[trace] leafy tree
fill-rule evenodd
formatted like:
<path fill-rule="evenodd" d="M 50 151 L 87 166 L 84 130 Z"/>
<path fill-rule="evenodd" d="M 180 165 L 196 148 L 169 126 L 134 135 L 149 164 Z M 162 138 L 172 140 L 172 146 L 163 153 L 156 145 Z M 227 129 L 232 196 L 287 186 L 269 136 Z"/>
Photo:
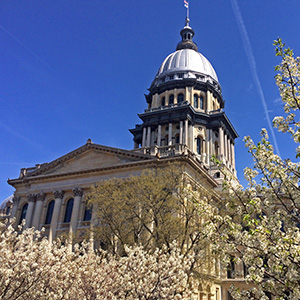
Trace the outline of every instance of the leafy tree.
<path fill-rule="evenodd" d="M 225 192 L 222 200 L 225 205 L 218 216 L 211 219 L 209 224 L 215 229 L 209 232 L 216 252 L 224 254 L 224 262 L 228 263 L 230 256 L 234 255 L 236 263 L 243 262 L 248 269 L 246 280 L 250 285 L 248 290 L 242 291 L 236 287 L 232 287 L 232 295 L 237 299 L 267 299 L 271 296 L 275 299 L 300 299 L 300 191 L 299 185 L 300 171 L 300 164 L 289 159 L 283 159 L 274 153 L 273 147 L 268 139 L 267 131 L 263 129 L 261 133 L 261 141 L 256 144 L 249 137 L 245 137 L 246 146 L 254 161 L 254 167 L 245 169 L 244 174 L 249 186 L 245 189 L 240 186 L 234 186 L 228 173 L 224 185 Z M 274 126 L 280 131 L 291 135 L 295 143 L 297 153 L 296 158 L 300 156 L 299 144 L 300 140 L 300 123 L 299 119 L 300 99 L 299 89 L 300 85 L 300 57 L 295 58 L 292 50 L 287 48 L 279 38 L 274 44 L 276 48 L 276 53 L 283 61 L 274 69 L 277 71 L 276 80 L 284 106 L 285 116 L 276 117 L 273 121 Z"/>
<path fill-rule="evenodd" d="M 110 252 L 123 254 L 126 245 L 142 245 L 145 250 L 152 250 L 158 248 L 170 251 L 172 244 L 175 240 L 182 255 L 194 254 L 195 262 L 192 267 L 193 273 L 202 278 L 214 275 L 214 257 L 208 255 L 210 246 L 203 227 L 204 221 L 207 216 L 207 207 L 213 199 L 212 194 L 197 185 L 197 180 L 191 180 L 187 175 L 182 166 L 176 164 L 171 166 L 157 167 L 145 170 L 138 176 L 131 176 L 127 178 L 119 179 L 115 178 L 101 182 L 96 186 L 92 187 L 88 197 L 89 204 L 93 205 L 94 219 L 94 232 L 96 240 L 102 241 L 102 246 Z"/>

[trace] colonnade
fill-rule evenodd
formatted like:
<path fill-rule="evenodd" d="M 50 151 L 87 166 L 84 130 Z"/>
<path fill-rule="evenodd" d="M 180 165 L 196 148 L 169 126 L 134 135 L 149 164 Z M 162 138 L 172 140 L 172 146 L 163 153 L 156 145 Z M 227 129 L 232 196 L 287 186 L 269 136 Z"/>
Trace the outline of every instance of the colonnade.
<path fill-rule="evenodd" d="M 152 126 L 144 127 L 143 130 L 142 143 L 142 147 L 150 147 L 156 145 L 160 147 L 161 145 L 162 147 L 162 126 L 166 126 L 164 125 L 157 125 L 157 126 L 154 130 Z M 179 124 L 179 144 L 189 145 L 188 144 L 188 132 L 189 124 L 188 126 L 188 121 L 187 119 L 184 121 L 180 121 Z M 173 144 L 172 137 L 173 139 L 174 127 L 174 123 L 170 122 L 167 126 L 168 126 L 168 132 L 167 130 L 168 137 L 168 141 L 166 141 L 167 146 L 168 145 L 172 145 Z M 157 130 L 157 134 L 155 134 L 156 132 L 156 128 Z"/>
<path fill-rule="evenodd" d="M 231 140 L 226 132 L 224 132 L 224 130 L 220 125 L 219 130 L 219 152 L 218 154 L 221 161 L 227 165 L 229 165 L 233 167 L 234 170 L 235 168 L 235 157 L 234 144 Z"/>
<path fill-rule="evenodd" d="M 28 203 L 25 220 L 25 228 L 34 227 L 39 230 L 45 223 L 45 219 L 50 201 L 45 202 L 46 194 L 41 192 L 37 194 L 27 194 L 27 203 Z M 60 225 L 63 221 L 63 217 L 66 207 L 63 211 L 64 204 L 64 200 L 68 198 L 64 198 L 65 192 L 61 190 L 57 190 L 53 192 L 54 198 L 54 207 L 52 213 L 51 223 L 49 225 L 49 241 L 53 241 L 55 239 L 57 230 L 60 229 Z M 80 188 L 75 188 L 72 190 L 72 194 L 69 199 L 73 198 L 73 205 L 70 222 L 65 224 L 68 224 L 69 234 L 75 234 L 77 228 L 80 215 L 80 209 L 86 207 L 81 205 L 83 198 L 83 190 Z M 21 218 L 21 211 L 26 202 L 20 202 L 21 197 L 15 196 L 13 202 L 13 207 L 12 211 L 11 216 Z"/>

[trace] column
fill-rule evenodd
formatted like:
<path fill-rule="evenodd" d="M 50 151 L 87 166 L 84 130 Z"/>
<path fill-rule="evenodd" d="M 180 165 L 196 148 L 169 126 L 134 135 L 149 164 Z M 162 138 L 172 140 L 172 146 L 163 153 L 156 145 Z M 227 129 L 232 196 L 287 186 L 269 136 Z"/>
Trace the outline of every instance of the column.
<path fill-rule="evenodd" d="M 143 130 L 142 145 L 142 147 L 145 147 L 146 145 L 146 127 L 144 127 Z"/>
<path fill-rule="evenodd" d="M 158 125 L 158 131 L 157 142 L 157 146 L 161 146 L 161 125 Z"/>
<path fill-rule="evenodd" d="M 34 194 L 29 194 L 28 196 L 27 194 L 28 202 L 28 206 L 25 219 L 26 219 L 26 222 L 24 228 L 26 228 L 31 227 L 32 215 L 33 217 L 35 203 L 36 199 L 36 195 Z"/>
<path fill-rule="evenodd" d="M 234 143 L 231 143 L 231 147 L 232 161 L 232 165 L 235 170 L 235 154 Z"/>
<path fill-rule="evenodd" d="M 56 232 L 58 224 L 59 217 L 61 206 L 62 200 L 64 195 L 64 191 L 59 190 L 54 192 L 55 199 L 55 203 L 50 226 L 49 237 L 49 242 L 52 242 L 56 236 Z"/>
<path fill-rule="evenodd" d="M 22 197 L 16 196 L 14 196 L 13 199 L 13 204 L 11 213 L 10 218 L 16 218 L 17 210 L 18 210 L 19 202 L 21 198 Z"/>
<path fill-rule="evenodd" d="M 210 165 L 211 149 L 211 129 L 206 129 L 206 164 L 209 165 Z"/>
<path fill-rule="evenodd" d="M 221 163 L 223 161 L 224 151 L 224 132 L 222 127 L 219 127 L 219 155 Z"/>
<path fill-rule="evenodd" d="M 232 164 L 231 155 L 231 148 L 230 144 L 231 142 L 229 137 L 227 140 L 227 145 L 228 149 L 227 154 L 228 152 L 228 158 L 229 164 L 233 165 Z"/>
<path fill-rule="evenodd" d="M 168 138 L 168 145 L 172 145 L 172 123 L 169 123 L 169 127 Z"/>
<path fill-rule="evenodd" d="M 150 125 L 147 129 L 147 138 L 146 147 L 150 147 L 151 137 L 151 128 Z"/>
<path fill-rule="evenodd" d="M 188 140 L 189 147 L 193 153 L 194 151 L 195 153 L 195 143 L 194 136 L 193 127 L 191 123 L 189 126 L 189 134 L 188 132 L 189 142 Z"/>
<path fill-rule="evenodd" d="M 74 202 L 71 219 L 70 224 L 70 233 L 71 235 L 76 233 L 76 230 L 79 217 L 80 205 L 83 193 L 83 190 L 80 188 L 74 188 L 73 191 L 74 198 Z"/>
<path fill-rule="evenodd" d="M 180 121 L 180 129 L 179 140 L 179 144 L 182 145 L 183 143 L 183 121 Z"/>
<path fill-rule="evenodd" d="M 188 121 L 186 118 L 185 122 L 184 131 L 184 145 L 188 146 Z"/>
<path fill-rule="evenodd" d="M 224 131 L 224 156 L 226 161 L 228 162 L 228 158 L 227 147 L 227 135 Z"/>
<path fill-rule="evenodd" d="M 36 202 L 35 209 L 32 222 L 32 227 L 36 227 L 34 228 L 39 229 L 40 221 L 41 214 L 44 200 L 46 195 L 45 194 L 41 192 L 36 195 Z"/>

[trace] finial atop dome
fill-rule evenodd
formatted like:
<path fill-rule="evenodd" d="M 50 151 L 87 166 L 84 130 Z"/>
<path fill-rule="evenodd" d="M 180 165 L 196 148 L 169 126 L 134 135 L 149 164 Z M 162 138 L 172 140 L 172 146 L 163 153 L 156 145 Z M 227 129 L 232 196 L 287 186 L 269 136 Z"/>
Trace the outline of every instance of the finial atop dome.
<path fill-rule="evenodd" d="M 190 26 L 189 11 L 189 2 L 186 0 L 184 0 L 184 5 L 187 9 L 187 14 L 185 22 L 185 26 L 181 31 L 180 33 L 182 38 L 182 41 L 177 44 L 177 46 L 176 50 L 187 49 L 191 49 L 197 51 L 198 51 L 198 47 L 197 46 L 193 41 L 194 32 Z"/>

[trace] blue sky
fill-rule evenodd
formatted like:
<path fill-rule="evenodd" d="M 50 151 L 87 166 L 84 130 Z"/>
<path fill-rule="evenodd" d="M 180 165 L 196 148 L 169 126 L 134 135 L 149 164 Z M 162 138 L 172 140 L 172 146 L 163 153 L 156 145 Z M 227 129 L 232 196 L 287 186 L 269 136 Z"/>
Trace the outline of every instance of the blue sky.
<path fill-rule="evenodd" d="M 6 182 L 8 178 L 18 178 L 20 168 L 51 161 L 81 146 L 90 138 L 95 143 L 128 149 L 133 149 L 132 137 L 128 130 L 140 122 L 137 115 L 146 108 L 144 96 L 164 58 L 175 49 L 180 39 L 179 33 L 184 24 L 186 11 L 181 0 L 106 1 L 86 0 L 0 0 L 0 202 L 14 192 Z M 270 119 L 283 112 L 274 78 L 274 66 L 280 62 L 274 55 L 273 40 L 279 36 L 300 56 L 300 0 L 190 0 L 190 23 L 196 34 L 194 40 L 198 45 L 199 51 L 207 57 L 215 68 L 222 88 L 226 113 L 241 137 L 236 142 L 236 152 L 238 176 L 242 179 L 242 170 L 252 162 L 241 139 L 246 135 L 250 135 L 258 142 L 261 127 L 269 129 L 263 102 L 265 102 Z M 282 157 L 295 157 L 294 147 L 289 138 L 275 132 L 279 151 Z"/>

